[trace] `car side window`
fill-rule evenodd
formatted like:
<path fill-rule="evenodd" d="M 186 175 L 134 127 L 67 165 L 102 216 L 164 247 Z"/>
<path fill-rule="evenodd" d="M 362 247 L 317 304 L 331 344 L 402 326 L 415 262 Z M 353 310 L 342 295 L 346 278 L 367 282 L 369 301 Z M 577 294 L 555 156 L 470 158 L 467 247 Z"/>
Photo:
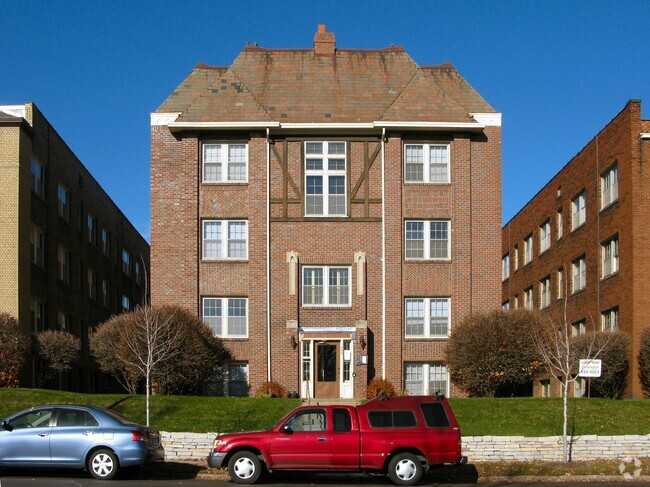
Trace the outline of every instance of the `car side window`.
<path fill-rule="evenodd" d="M 294 432 L 317 431 L 326 431 L 326 415 L 324 409 L 309 409 L 307 410 L 303 410 L 298 412 L 289 419 L 285 424 L 285 426 L 289 426 Z"/>
<path fill-rule="evenodd" d="M 440 403 L 422 403 L 421 407 L 427 426 L 432 427 L 449 427 L 450 425 L 444 406 Z"/>
<path fill-rule="evenodd" d="M 39 428 L 49 427 L 51 417 L 53 413 L 53 409 L 38 409 L 40 410 L 29 411 L 14 418 L 9 422 L 14 429 L 33 428 Z"/>
<path fill-rule="evenodd" d="M 59 409 L 56 427 L 71 427 L 98 426 L 98 422 L 91 414 L 86 411 L 74 409 Z"/>
<path fill-rule="evenodd" d="M 397 410 L 393 411 L 389 410 L 380 410 L 376 411 L 369 411 L 368 416 L 368 420 L 372 428 L 396 428 L 413 427 L 417 426 L 417 421 L 414 413 L 410 410 Z"/>
<path fill-rule="evenodd" d="M 352 429 L 350 413 L 348 409 L 336 408 L 333 411 L 333 430 L 336 432 L 348 432 Z"/>

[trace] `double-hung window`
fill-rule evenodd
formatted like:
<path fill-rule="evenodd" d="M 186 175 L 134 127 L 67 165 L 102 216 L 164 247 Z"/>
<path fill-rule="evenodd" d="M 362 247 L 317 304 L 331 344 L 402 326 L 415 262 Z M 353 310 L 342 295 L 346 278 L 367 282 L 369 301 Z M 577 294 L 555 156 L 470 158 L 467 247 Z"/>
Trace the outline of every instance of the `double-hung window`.
<path fill-rule="evenodd" d="M 36 225 L 32 225 L 30 235 L 30 239 L 31 261 L 40 267 L 44 267 L 45 263 L 45 235 L 44 231 L 40 227 Z"/>
<path fill-rule="evenodd" d="M 431 395 L 438 393 L 448 395 L 449 391 L 449 383 L 446 365 L 434 362 L 430 363 L 406 362 L 404 374 L 405 380 L 405 389 L 409 395 Z"/>
<path fill-rule="evenodd" d="M 209 143 L 203 145 L 203 182 L 216 183 L 243 183 L 247 182 L 248 172 L 248 148 L 247 144 L 239 143 Z"/>
<path fill-rule="evenodd" d="M 351 268 L 340 266 L 304 266 L 302 269 L 302 300 L 303 306 L 351 306 Z"/>
<path fill-rule="evenodd" d="M 525 265 L 531 262 L 533 258 L 533 238 L 532 234 L 530 235 L 524 239 L 524 265 Z"/>
<path fill-rule="evenodd" d="M 41 198 L 44 198 L 45 192 L 45 173 L 43 164 L 35 157 L 32 157 L 31 162 L 31 188 L 33 192 Z"/>
<path fill-rule="evenodd" d="M 57 195 L 58 201 L 57 210 L 60 217 L 69 223 L 70 221 L 70 191 L 66 187 L 61 184 L 58 184 L 57 191 Z"/>
<path fill-rule="evenodd" d="M 123 249 L 122 252 L 122 272 L 129 276 L 131 276 L 131 256 L 129 252 L 125 249 Z"/>
<path fill-rule="evenodd" d="M 558 209 L 556 214 L 557 232 L 557 240 L 561 239 L 563 235 L 563 216 L 562 209 Z"/>
<path fill-rule="evenodd" d="M 408 183 L 416 183 L 420 182 L 429 183 L 450 183 L 450 148 L 449 144 L 406 144 L 404 156 L 404 180 Z"/>
<path fill-rule="evenodd" d="M 408 338 L 417 338 L 448 337 L 450 332 L 450 298 L 409 298 L 405 300 L 405 336 Z"/>
<path fill-rule="evenodd" d="M 576 229 L 585 223 L 586 219 L 586 192 L 582 192 L 572 200 L 572 230 Z"/>
<path fill-rule="evenodd" d="M 619 330 L 619 310 L 617 306 L 606 311 L 601 314 L 602 330 L 604 332 L 615 332 Z"/>
<path fill-rule="evenodd" d="M 408 260 L 446 260 L 450 259 L 450 224 L 449 220 L 434 220 L 430 221 L 405 221 L 405 258 Z"/>
<path fill-rule="evenodd" d="M 572 271 L 573 279 L 572 292 L 575 293 L 582 290 L 586 287 L 586 259 L 584 256 L 577 259 L 572 262 Z"/>
<path fill-rule="evenodd" d="M 239 297 L 233 298 L 204 297 L 202 304 L 202 312 L 203 320 L 211 329 L 214 335 L 229 338 L 246 338 L 248 335 L 248 299 Z"/>
<path fill-rule="evenodd" d="M 550 275 L 540 281 L 540 310 L 550 306 L 551 300 L 551 292 Z"/>
<path fill-rule="evenodd" d="M 202 246 L 203 254 L 203 259 L 207 260 L 226 259 L 233 259 L 244 260 L 248 258 L 248 222 L 244 220 L 203 220 L 203 239 Z"/>
<path fill-rule="evenodd" d="M 322 142 L 305 142 L 305 216 L 320 217 L 332 216 L 339 217 L 347 215 L 347 192 L 346 175 L 347 159 L 345 142 L 324 141 Z"/>
<path fill-rule="evenodd" d="M 68 249 L 64 246 L 59 244 L 57 251 L 58 277 L 61 281 L 70 284 L 70 253 Z"/>
<path fill-rule="evenodd" d="M 540 226 L 540 254 L 544 252 L 550 248 L 551 244 L 551 225 L 550 220 L 548 220 Z"/>
<path fill-rule="evenodd" d="M 510 258 L 509 254 L 506 254 L 502 259 L 502 281 L 504 281 L 508 279 L 510 275 Z"/>
<path fill-rule="evenodd" d="M 532 286 L 524 290 L 524 306 L 527 310 L 528 309 L 532 310 L 534 305 L 533 300 L 533 290 Z"/>
<path fill-rule="evenodd" d="M 618 169 L 617 165 L 613 165 L 601 178 L 601 209 L 607 207 L 618 199 Z"/>
<path fill-rule="evenodd" d="M 97 220 L 92 214 L 88 213 L 87 218 L 87 236 L 88 240 L 91 244 L 96 245 L 97 243 Z"/>
<path fill-rule="evenodd" d="M 602 263 L 602 279 L 617 272 L 619 268 L 619 241 L 617 236 L 606 241 L 601 247 Z"/>
<path fill-rule="evenodd" d="M 586 321 L 587 320 L 583 319 L 572 323 L 571 325 L 572 327 L 572 336 L 578 336 L 582 335 L 586 333 Z"/>

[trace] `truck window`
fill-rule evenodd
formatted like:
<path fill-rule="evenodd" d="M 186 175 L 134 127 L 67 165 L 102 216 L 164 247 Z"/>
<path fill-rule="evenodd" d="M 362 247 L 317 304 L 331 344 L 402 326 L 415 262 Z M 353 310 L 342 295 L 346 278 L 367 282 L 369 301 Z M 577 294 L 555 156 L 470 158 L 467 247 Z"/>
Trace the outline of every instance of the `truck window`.
<path fill-rule="evenodd" d="M 336 408 L 333 411 L 333 430 L 336 432 L 347 432 L 351 431 L 351 419 L 349 410 Z"/>
<path fill-rule="evenodd" d="M 427 426 L 432 427 L 449 427 L 450 425 L 444 406 L 440 403 L 424 403 L 420 404 Z"/>
<path fill-rule="evenodd" d="M 368 418 L 370 425 L 374 428 L 395 428 L 412 427 L 416 426 L 417 422 L 413 411 L 407 410 L 402 411 L 370 411 L 368 414 Z"/>
<path fill-rule="evenodd" d="M 291 427 L 294 432 L 313 431 L 326 431 L 326 415 L 324 409 L 309 409 L 297 412 L 284 424 Z"/>

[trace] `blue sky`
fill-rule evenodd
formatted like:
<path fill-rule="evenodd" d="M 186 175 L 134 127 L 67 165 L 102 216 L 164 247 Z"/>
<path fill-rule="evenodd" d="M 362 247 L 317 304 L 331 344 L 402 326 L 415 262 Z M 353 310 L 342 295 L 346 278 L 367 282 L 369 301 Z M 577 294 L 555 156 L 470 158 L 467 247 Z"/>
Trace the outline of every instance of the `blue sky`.
<path fill-rule="evenodd" d="M 634 97 L 650 104 L 650 60 L 647 53 L 650 42 L 650 1 L 413 1 L 236 1 L 53 1 L 5 0 L 0 15 L 0 105 L 33 101 L 139 231 L 149 238 L 149 205 L 150 115 L 199 62 L 228 66 L 248 41 L 266 47 L 311 48 L 318 23 L 335 33 L 338 48 L 375 48 L 401 44 L 420 66 L 451 62 L 497 111 L 503 113 L 503 221 L 507 221 Z M 647 108 L 643 109 L 644 118 L 650 118 Z"/>

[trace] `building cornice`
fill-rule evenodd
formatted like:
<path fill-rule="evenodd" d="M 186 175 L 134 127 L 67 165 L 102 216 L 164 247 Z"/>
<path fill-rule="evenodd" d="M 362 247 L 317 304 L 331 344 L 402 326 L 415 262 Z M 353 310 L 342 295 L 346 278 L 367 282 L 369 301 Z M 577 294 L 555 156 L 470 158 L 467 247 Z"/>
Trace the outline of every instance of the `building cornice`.
<path fill-rule="evenodd" d="M 502 123 L 502 113 L 469 113 L 477 122 L 486 126 L 494 126 L 501 127 Z"/>
<path fill-rule="evenodd" d="M 650 133 L 640 133 L 640 138 L 644 140 L 650 139 Z"/>

